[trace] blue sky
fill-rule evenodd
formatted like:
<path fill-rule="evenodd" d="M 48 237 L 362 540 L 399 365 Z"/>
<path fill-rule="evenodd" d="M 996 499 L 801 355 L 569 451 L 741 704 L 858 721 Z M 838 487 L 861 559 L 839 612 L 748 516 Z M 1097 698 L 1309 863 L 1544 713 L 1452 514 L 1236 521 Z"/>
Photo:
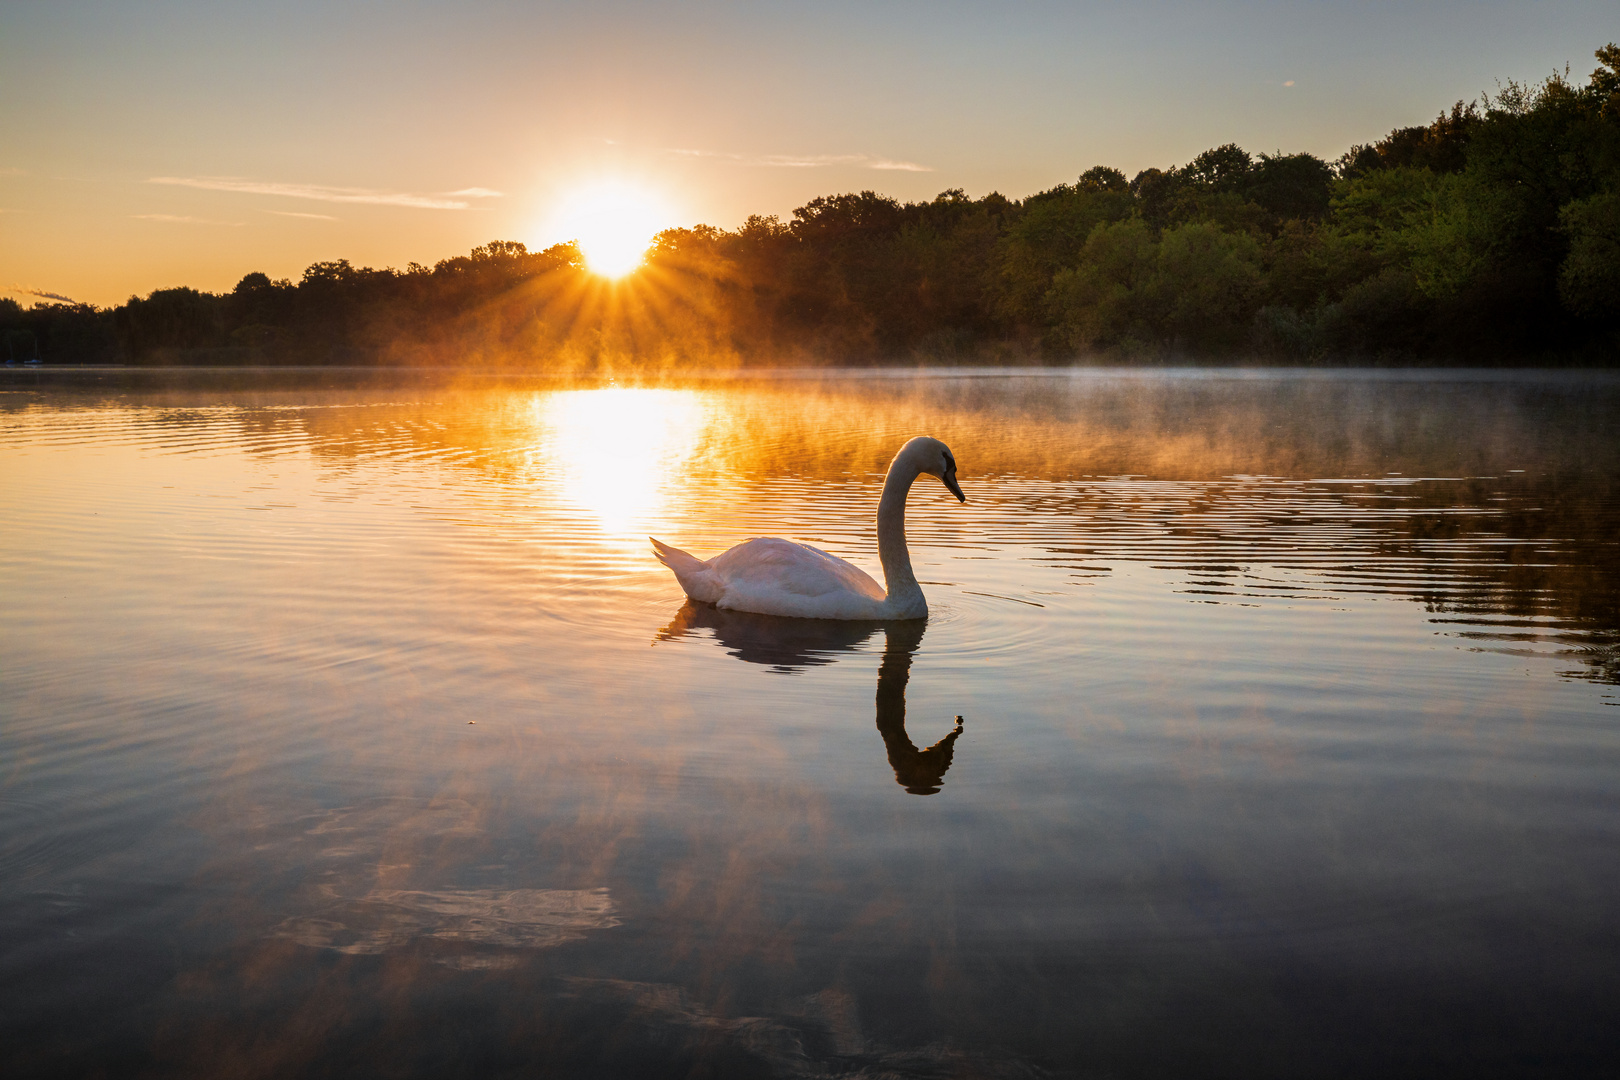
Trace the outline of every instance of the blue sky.
<path fill-rule="evenodd" d="M 8 3 L 0 10 L 0 288 L 32 289 L 105 304 L 172 284 L 227 289 L 249 269 L 295 278 L 311 261 L 343 257 L 376 266 L 435 261 L 496 237 L 539 245 L 564 237 L 557 207 L 603 180 L 627 181 L 659 195 L 668 223 L 734 226 L 750 212 L 785 214 L 817 194 L 868 188 L 914 200 L 954 187 L 1019 197 L 1066 180 L 1095 163 L 1135 170 L 1181 163 L 1208 147 L 1232 140 L 1253 151 L 1309 151 L 1329 158 L 1511 79 L 1535 80 L 1568 63 L 1581 81 L 1593 69 L 1592 49 L 1620 37 L 1620 10 L 1609 2 L 1427 3 L 589 3 Z"/>

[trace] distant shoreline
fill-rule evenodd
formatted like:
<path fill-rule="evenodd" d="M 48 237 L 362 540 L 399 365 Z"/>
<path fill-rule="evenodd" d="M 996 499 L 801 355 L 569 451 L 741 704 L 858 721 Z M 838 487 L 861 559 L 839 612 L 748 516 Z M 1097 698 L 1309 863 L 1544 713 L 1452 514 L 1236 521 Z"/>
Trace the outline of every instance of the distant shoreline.
<path fill-rule="evenodd" d="M 1124 380 L 1162 378 L 1259 381 L 1278 380 L 1405 382 L 1511 382 L 1562 381 L 1567 377 L 1583 381 L 1620 382 L 1620 368 L 1609 366 L 1492 365 L 1488 366 L 1436 365 L 1303 366 L 1228 363 L 1164 365 L 1080 364 L 1058 365 L 880 365 L 671 370 L 593 374 L 433 366 L 313 365 L 212 366 L 183 365 L 43 365 L 39 367 L 1 369 L 0 390 L 38 386 L 70 388 L 94 381 L 99 385 L 154 383 L 281 383 L 317 387 L 321 382 L 354 386 L 372 384 L 454 386 L 458 384 L 530 383 L 552 385 L 586 384 L 603 388 L 697 383 L 902 381 L 916 379 L 1083 378 Z"/>

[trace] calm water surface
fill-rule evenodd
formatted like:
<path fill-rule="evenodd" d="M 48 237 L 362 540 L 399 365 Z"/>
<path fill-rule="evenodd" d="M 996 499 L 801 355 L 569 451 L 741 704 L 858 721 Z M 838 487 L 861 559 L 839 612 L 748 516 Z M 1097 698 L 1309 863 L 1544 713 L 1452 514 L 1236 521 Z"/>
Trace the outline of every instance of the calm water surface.
<path fill-rule="evenodd" d="M 5 1076 L 1120 1076 L 1613 1075 L 1620 1037 L 1620 381 L 1596 374 L 1091 372 L 692 382 L 650 388 L 488 380 L 386 384 L 318 375 L 14 376 L 0 390 L 0 1068 Z M 968 504 L 924 476 L 911 495 L 908 533 L 933 614 L 925 624 L 818 624 L 689 607 L 646 543 L 649 534 L 707 556 L 753 534 L 790 535 L 877 569 L 872 517 L 886 462 L 907 436 L 927 432 L 952 445 Z"/>

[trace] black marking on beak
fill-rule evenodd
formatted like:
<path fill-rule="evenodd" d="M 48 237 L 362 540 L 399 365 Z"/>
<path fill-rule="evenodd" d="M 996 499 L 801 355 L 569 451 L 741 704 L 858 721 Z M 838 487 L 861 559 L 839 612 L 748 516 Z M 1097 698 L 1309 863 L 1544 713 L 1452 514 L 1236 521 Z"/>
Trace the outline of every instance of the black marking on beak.
<path fill-rule="evenodd" d="M 957 481 L 954 464 L 953 462 L 945 473 L 942 479 L 946 487 L 958 498 L 959 502 L 965 503 L 965 497 Z"/>

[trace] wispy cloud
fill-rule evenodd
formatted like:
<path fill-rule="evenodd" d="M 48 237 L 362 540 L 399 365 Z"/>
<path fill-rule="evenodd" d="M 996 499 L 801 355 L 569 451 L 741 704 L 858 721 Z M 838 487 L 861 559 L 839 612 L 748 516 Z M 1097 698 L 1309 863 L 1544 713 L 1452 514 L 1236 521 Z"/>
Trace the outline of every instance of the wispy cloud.
<path fill-rule="evenodd" d="M 678 156 L 713 159 L 750 167 L 779 168 L 822 168 L 836 166 L 846 166 L 879 170 L 918 172 L 933 172 L 932 167 L 912 162 L 900 161 L 863 154 L 821 155 L 752 155 L 695 149 L 676 148 L 669 152 Z"/>
<path fill-rule="evenodd" d="M 419 194 L 373 189 L 259 181 L 236 177 L 201 176 L 197 177 L 152 177 L 148 183 L 187 187 L 200 189 L 339 203 L 372 204 L 426 209 L 463 210 L 473 205 L 467 200 L 500 197 L 502 193 L 486 188 L 470 188 L 443 194 Z"/>
<path fill-rule="evenodd" d="M 75 305 L 78 301 L 64 295 L 30 287 L 13 284 L 6 291 L 16 294 L 36 297 Z"/>
<path fill-rule="evenodd" d="M 335 221 L 340 219 L 330 215 L 306 212 L 271 210 L 261 210 L 260 212 L 273 215 L 297 218 Z"/>
<path fill-rule="evenodd" d="M 167 223 L 222 226 L 242 226 L 244 222 L 230 222 L 199 218 L 191 216 L 154 213 L 130 215 L 136 219 Z"/>
<path fill-rule="evenodd" d="M 18 167 L 0 167 L 0 176 L 18 176 L 25 175 L 25 170 Z"/>

